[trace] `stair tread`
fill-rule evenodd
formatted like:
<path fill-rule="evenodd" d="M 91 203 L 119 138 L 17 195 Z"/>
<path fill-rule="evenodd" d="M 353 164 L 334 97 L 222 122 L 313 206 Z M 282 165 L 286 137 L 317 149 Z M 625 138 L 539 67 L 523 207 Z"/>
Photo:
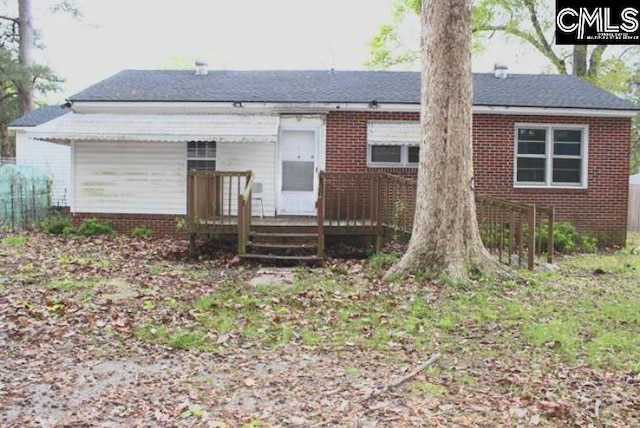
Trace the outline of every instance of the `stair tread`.
<path fill-rule="evenodd" d="M 249 254 L 240 255 L 239 258 L 252 259 L 265 259 L 269 260 L 298 261 L 321 261 L 322 258 L 315 256 L 288 256 L 274 255 L 268 254 L 270 255 L 257 254 L 247 253 Z"/>
<path fill-rule="evenodd" d="M 309 249 L 318 247 L 316 243 L 310 244 L 275 244 L 269 243 L 253 242 L 249 242 L 248 245 L 255 248 L 278 249 Z"/>
<path fill-rule="evenodd" d="M 277 232 L 273 233 L 269 232 L 254 232 L 250 232 L 250 236 L 257 237 L 262 237 L 266 238 L 271 237 L 277 238 L 282 237 L 289 237 L 310 238 L 317 238 L 319 234 L 315 233 L 295 233 Z"/>

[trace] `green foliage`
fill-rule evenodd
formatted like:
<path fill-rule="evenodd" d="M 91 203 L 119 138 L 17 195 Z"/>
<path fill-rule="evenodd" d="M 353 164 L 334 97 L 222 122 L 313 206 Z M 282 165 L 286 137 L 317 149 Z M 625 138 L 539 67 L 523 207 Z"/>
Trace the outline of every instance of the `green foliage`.
<path fill-rule="evenodd" d="M 176 230 L 179 231 L 185 231 L 187 227 L 186 220 L 184 217 L 177 217 L 175 218 Z"/>
<path fill-rule="evenodd" d="M 148 238 L 152 236 L 153 236 L 153 231 L 147 227 L 143 225 L 142 226 L 132 229 L 131 234 L 132 236 L 137 237 L 143 237 Z"/>
<path fill-rule="evenodd" d="M 82 222 L 76 231 L 81 235 L 85 236 L 106 235 L 112 235 L 116 233 L 111 222 L 105 220 L 101 220 L 94 218 L 85 218 Z"/>
<path fill-rule="evenodd" d="M 58 213 L 55 213 L 48 216 L 42 220 L 41 225 L 42 230 L 48 233 L 56 235 L 65 234 L 70 234 L 74 231 L 71 217 L 69 216 Z"/>
<path fill-rule="evenodd" d="M 2 239 L 1 244 L 6 247 L 21 247 L 25 245 L 27 240 L 28 239 L 24 236 L 20 235 L 16 235 L 12 236 L 8 236 Z"/>
<path fill-rule="evenodd" d="M 597 239 L 589 234 L 580 233 L 570 222 L 566 222 L 558 222 L 554 223 L 554 250 L 561 253 L 570 253 L 575 251 L 586 252 L 594 252 L 597 247 Z M 543 251 L 547 247 L 548 225 L 544 222 L 538 232 L 541 236 L 542 247 Z"/>
<path fill-rule="evenodd" d="M 395 253 L 385 253 L 381 252 L 373 254 L 370 258 L 369 261 L 370 266 L 375 269 L 387 269 L 392 265 L 399 260 L 399 255 Z"/>
<path fill-rule="evenodd" d="M 581 233 L 569 222 L 554 222 L 554 251 L 559 253 L 588 252 L 594 252 L 597 248 L 597 238 L 585 233 Z M 483 243 L 487 246 L 495 247 L 502 242 L 504 246 L 504 251 L 508 251 L 508 247 L 511 237 L 509 228 L 505 227 L 503 231 L 496 230 L 492 230 L 489 224 L 480 225 L 480 233 Z M 548 244 L 548 225 L 545 220 L 536 230 L 536 249 L 539 245 L 542 252 L 546 252 Z M 523 226 L 523 235 L 524 245 L 527 246 L 529 231 L 526 222 Z M 513 239 L 518 239 L 517 236 Z"/>
<path fill-rule="evenodd" d="M 569 66 L 575 61 L 579 66 L 574 66 L 579 76 L 602 88 L 620 95 L 627 95 L 633 92 L 634 70 L 638 70 L 639 47 L 623 47 L 619 48 L 608 46 L 570 47 L 560 46 L 553 44 L 555 15 L 547 0 L 477 0 L 472 3 L 473 47 L 474 52 L 482 51 L 486 41 L 497 34 L 502 36 L 507 40 L 514 40 L 539 53 L 550 63 L 555 71 L 561 74 L 568 74 L 572 72 Z M 420 60 L 419 43 L 419 34 L 416 30 L 407 41 L 407 26 L 419 26 L 419 20 L 414 24 L 406 19 L 420 13 L 421 2 L 417 0 L 396 0 L 393 6 L 390 22 L 383 24 L 369 43 L 370 57 L 367 66 L 373 68 L 385 68 L 405 64 L 415 64 Z"/>

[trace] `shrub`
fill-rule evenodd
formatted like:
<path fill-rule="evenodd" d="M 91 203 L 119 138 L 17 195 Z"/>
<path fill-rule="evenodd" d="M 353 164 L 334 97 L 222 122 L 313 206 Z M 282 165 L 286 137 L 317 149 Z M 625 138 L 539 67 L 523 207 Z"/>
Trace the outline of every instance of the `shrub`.
<path fill-rule="evenodd" d="M 153 231 L 144 225 L 141 226 L 133 229 L 132 228 L 131 234 L 132 236 L 137 237 L 150 237 L 153 235 Z"/>
<path fill-rule="evenodd" d="M 68 216 L 59 213 L 54 214 L 50 215 L 42 220 L 41 225 L 42 229 L 46 232 L 52 234 L 58 235 L 63 234 L 69 234 L 69 231 L 73 231 L 72 219 Z"/>
<path fill-rule="evenodd" d="M 597 246 L 597 238 L 590 235 L 578 232 L 576 228 L 569 222 L 558 222 L 554 223 L 554 250 L 561 253 L 569 253 L 574 251 L 593 252 Z M 541 227 L 539 231 L 541 235 L 542 249 L 546 249 L 547 243 L 548 226 L 545 222 Z"/>
<path fill-rule="evenodd" d="M 94 218 L 85 218 L 82 222 L 76 231 L 81 235 L 87 236 L 102 235 L 111 235 L 115 233 L 115 231 L 111 222 L 105 220 L 101 220 Z"/>

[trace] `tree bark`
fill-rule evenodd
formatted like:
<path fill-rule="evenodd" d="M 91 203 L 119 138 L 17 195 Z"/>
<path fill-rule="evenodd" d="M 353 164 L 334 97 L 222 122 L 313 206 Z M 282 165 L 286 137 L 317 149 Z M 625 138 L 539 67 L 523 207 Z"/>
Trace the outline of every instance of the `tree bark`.
<path fill-rule="evenodd" d="M 19 27 L 19 62 L 23 66 L 30 77 L 26 79 L 19 85 L 18 89 L 20 104 L 20 110 L 23 115 L 33 109 L 33 80 L 30 75 L 33 62 L 32 52 L 34 44 L 34 32 L 32 14 L 31 0 L 19 0 L 18 6 L 19 8 L 19 15 L 18 19 Z"/>
<path fill-rule="evenodd" d="M 573 51 L 573 60 L 572 73 L 574 76 L 583 77 L 587 75 L 587 45 L 575 45 Z"/>
<path fill-rule="evenodd" d="M 436 275 L 445 274 L 454 281 L 466 281 L 473 270 L 491 270 L 495 264 L 481 242 L 476 215 L 476 207 L 472 187 L 473 175 L 471 130 L 472 125 L 471 24 L 471 0 L 422 0 L 422 83 L 421 124 L 422 132 L 415 217 L 412 235 L 407 251 L 401 260 L 389 270 L 387 278 L 423 270 Z"/>
<path fill-rule="evenodd" d="M 0 158 L 9 158 L 13 157 L 9 136 L 7 124 L 3 123 L 0 123 Z"/>

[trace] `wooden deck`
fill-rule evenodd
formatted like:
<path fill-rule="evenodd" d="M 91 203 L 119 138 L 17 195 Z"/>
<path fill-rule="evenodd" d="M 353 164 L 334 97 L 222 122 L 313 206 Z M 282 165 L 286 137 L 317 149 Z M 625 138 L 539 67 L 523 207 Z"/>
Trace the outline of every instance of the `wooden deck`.
<path fill-rule="evenodd" d="M 193 251 L 197 234 L 216 235 L 237 235 L 239 256 L 253 259 L 308 260 L 316 261 L 324 259 L 324 236 L 336 235 L 371 236 L 379 249 L 385 236 L 409 235 L 412 231 L 417 189 L 417 181 L 381 172 L 345 173 L 333 173 L 319 172 L 316 216 L 292 216 L 258 217 L 252 215 L 252 193 L 254 178 L 252 171 L 220 172 L 189 172 L 187 184 L 187 214 L 186 223 Z M 525 259 L 529 269 L 533 267 L 535 255 L 543 251 L 543 232 L 549 261 L 553 254 L 553 209 L 483 197 L 476 197 L 477 213 L 483 239 L 488 249 L 496 252 L 502 261 L 504 256 L 511 264 L 513 255 L 517 255 L 519 262 Z M 313 250 L 315 254 L 309 254 L 307 250 Z"/>

